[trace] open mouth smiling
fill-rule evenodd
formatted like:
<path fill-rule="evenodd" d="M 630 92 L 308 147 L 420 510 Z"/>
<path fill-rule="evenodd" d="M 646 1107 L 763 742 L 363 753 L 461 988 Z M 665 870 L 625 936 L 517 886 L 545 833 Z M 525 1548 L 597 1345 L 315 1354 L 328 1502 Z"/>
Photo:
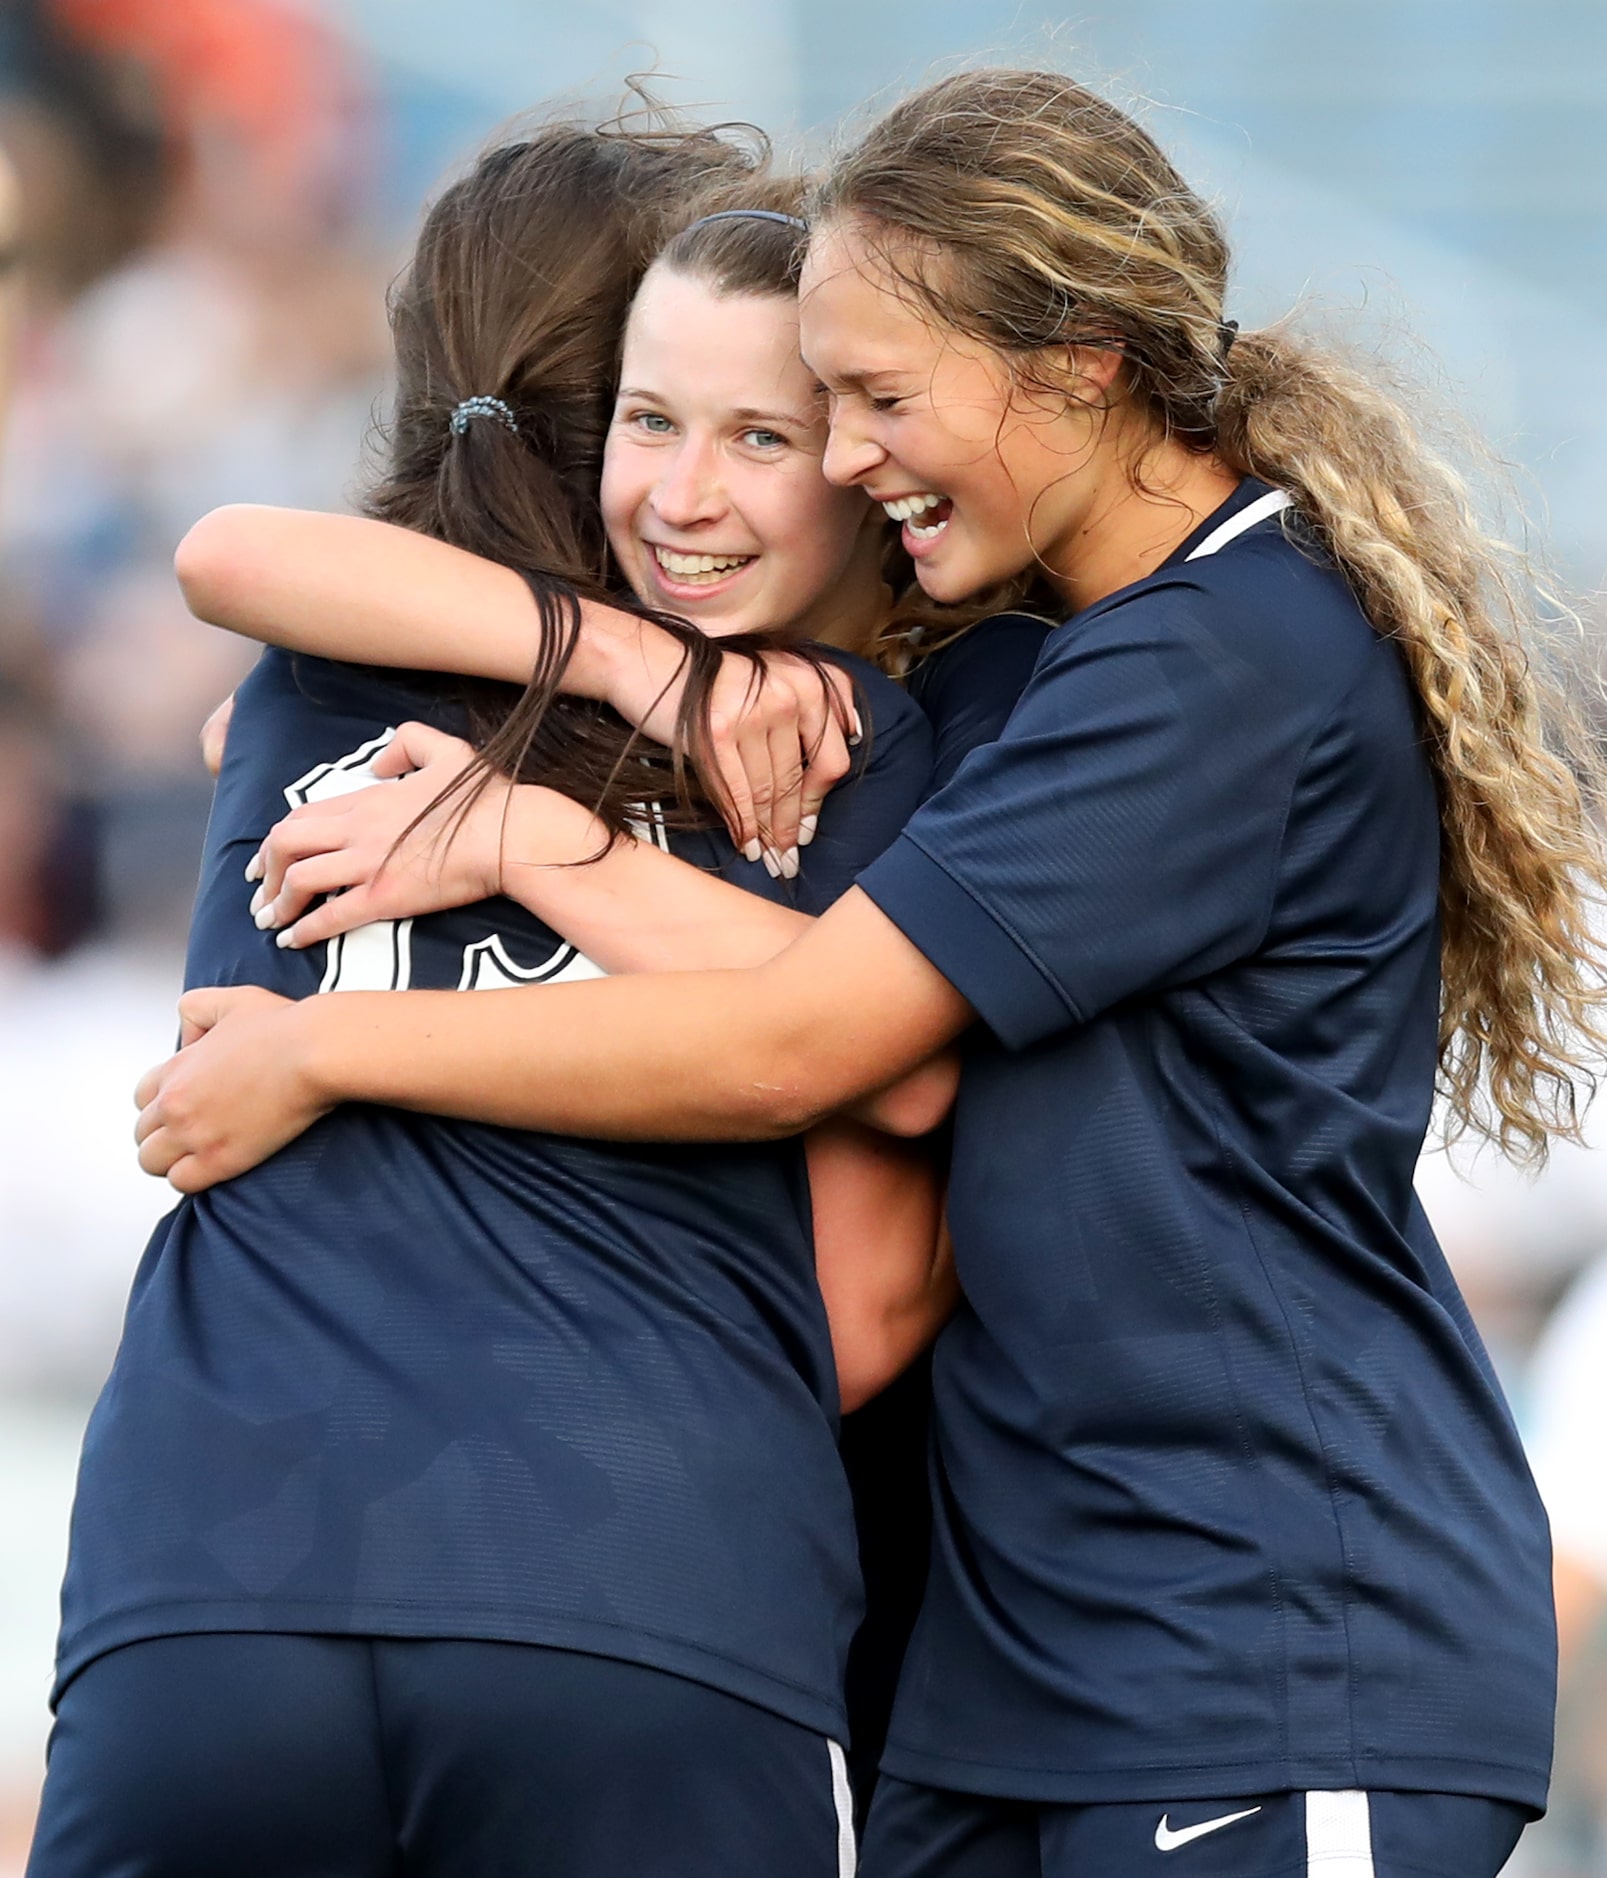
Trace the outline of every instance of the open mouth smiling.
<path fill-rule="evenodd" d="M 649 542 L 649 547 L 658 569 L 667 579 L 685 586 L 715 585 L 752 563 L 758 557 L 751 555 L 741 555 L 683 552 Z"/>
<path fill-rule="evenodd" d="M 901 524 L 910 537 L 918 541 L 934 540 L 943 532 L 952 516 L 953 504 L 951 499 L 933 492 L 918 492 L 880 502 L 889 518 Z"/>

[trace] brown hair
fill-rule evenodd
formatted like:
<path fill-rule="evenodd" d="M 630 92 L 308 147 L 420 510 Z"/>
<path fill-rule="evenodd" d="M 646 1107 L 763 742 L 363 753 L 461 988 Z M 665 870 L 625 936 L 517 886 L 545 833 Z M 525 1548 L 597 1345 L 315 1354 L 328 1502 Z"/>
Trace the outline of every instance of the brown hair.
<path fill-rule="evenodd" d="M 1229 253 L 1218 221 L 1140 126 L 1096 94 L 1055 73 L 986 69 L 939 82 L 893 109 L 837 166 L 817 194 L 816 217 L 850 217 L 871 236 L 896 282 L 939 321 L 990 346 L 1035 385 L 1050 385 L 1067 345 L 1117 346 L 1124 357 L 1117 391 L 1152 419 L 1155 431 L 1289 491 L 1303 530 L 1343 569 L 1375 629 L 1399 643 L 1418 698 L 1442 808 L 1440 1071 L 1451 1127 L 1490 1135 L 1518 1157 L 1542 1158 L 1549 1135 L 1577 1133 L 1576 1083 L 1594 1087 L 1589 1067 L 1606 1041 L 1597 1011 L 1602 968 L 1588 913 L 1607 881 L 1592 812 L 1601 799 L 1601 764 L 1580 709 L 1531 657 L 1535 609 L 1520 561 L 1483 533 L 1458 474 L 1422 445 L 1404 408 L 1357 370 L 1276 328 L 1232 336 L 1222 322 Z"/>
<path fill-rule="evenodd" d="M 697 748 L 719 652 L 686 622 L 647 612 L 612 587 L 597 492 L 623 323 L 631 297 L 665 234 L 717 180 L 748 177 L 763 160 L 762 145 L 744 147 L 710 130 L 558 123 L 491 150 L 433 203 L 390 306 L 398 380 L 382 472 L 366 497 L 367 512 L 516 569 L 531 587 L 541 628 L 534 672 L 525 689 L 459 680 L 484 768 L 465 800 L 496 771 L 556 788 L 592 806 L 613 833 L 623 832 L 641 802 L 666 798 L 670 823 L 704 825 L 709 816 L 681 762 L 680 749 Z M 578 638 L 581 596 L 650 616 L 680 641 L 689 668 L 677 753 L 670 764 L 607 706 L 558 693 Z M 453 417 L 465 400 L 497 401 L 465 421 Z"/>

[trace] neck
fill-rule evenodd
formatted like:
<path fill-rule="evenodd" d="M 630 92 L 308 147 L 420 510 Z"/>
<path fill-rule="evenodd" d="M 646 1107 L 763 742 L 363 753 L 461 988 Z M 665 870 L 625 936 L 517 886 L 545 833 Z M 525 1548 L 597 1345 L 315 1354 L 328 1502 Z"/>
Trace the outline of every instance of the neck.
<path fill-rule="evenodd" d="M 1068 534 L 1049 556 L 1054 568 L 1053 583 L 1074 612 L 1079 611 L 1151 573 L 1233 492 L 1241 477 L 1213 455 L 1191 452 L 1176 442 L 1164 440 L 1136 448 L 1111 450 L 1106 473 L 1097 481 Z"/>
<path fill-rule="evenodd" d="M 893 595 L 882 573 L 885 541 L 879 513 L 872 512 L 874 519 L 862 527 L 847 564 L 828 595 L 797 623 L 796 636 L 867 657 L 892 616 Z"/>

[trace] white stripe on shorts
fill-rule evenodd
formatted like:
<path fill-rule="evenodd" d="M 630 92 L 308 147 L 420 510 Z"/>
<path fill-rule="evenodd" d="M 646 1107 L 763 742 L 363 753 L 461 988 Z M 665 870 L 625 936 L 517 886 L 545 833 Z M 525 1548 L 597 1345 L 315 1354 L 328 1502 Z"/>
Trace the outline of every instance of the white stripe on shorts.
<path fill-rule="evenodd" d="M 1306 1797 L 1307 1878 L 1376 1878 L 1371 1843 L 1369 1800 L 1366 1791 L 1307 1791 Z"/>
<path fill-rule="evenodd" d="M 837 1878 L 856 1878 L 857 1856 L 853 1815 L 853 1797 L 844 1750 L 834 1741 L 827 1741 L 833 1795 L 837 1824 Z"/>

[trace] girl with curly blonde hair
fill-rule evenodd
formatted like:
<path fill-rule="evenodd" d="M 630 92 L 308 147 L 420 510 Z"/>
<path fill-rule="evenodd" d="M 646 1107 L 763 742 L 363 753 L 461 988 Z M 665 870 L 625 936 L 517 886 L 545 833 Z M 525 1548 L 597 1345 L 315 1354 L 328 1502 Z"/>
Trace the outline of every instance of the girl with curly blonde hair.
<path fill-rule="evenodd" d="M 190 1190 L 249 1166 L 339 1102 L 361 1099 L 581 1134 L 708 1139 L 790 1133 L 897 1077 L 973 1024 L 956 1112 L 949 1220 L 965 1298 L 935 1350 L 935 1554 L 864 1850 L 873 1878 L 1074 1878 L 1213 1871 L 1244 1878 L 1489 1878 L 1545 1798 L 1555 1675 L 1545 1520 L 1491 1367 L 1411 1188 L 1438 1081 L 1453 1119 L 1532 1155 L 1569 1128 L 1600 1035 L 1587 909 L 1602 883 L 1590 748 L 1524 648 L 1522 599 L 1452 473 L 1419 445 L 1407 414 L 1352 370 L 1277 330 L 1238 334 L 1225 313 L 1229 253 L 1217 220 L 1138 124 L 1055 73 L 985 70 L 943 81 L 898 106 L 840 161 L 817 196 L 802 296 L 802 350 L 833 400 L 827 475 L 863 489 L 897 521 L 927 597 L 946 604 L 1039 569 L 1065 609 L 1013 718 L 805 937 L 759 970 L 561 987 L 541 996 L 352 998 L 287 1009 L 248 992 L 191 994 L 186 1016 L 209 1036 L 146 1081 L 144 1160 Z"/>

